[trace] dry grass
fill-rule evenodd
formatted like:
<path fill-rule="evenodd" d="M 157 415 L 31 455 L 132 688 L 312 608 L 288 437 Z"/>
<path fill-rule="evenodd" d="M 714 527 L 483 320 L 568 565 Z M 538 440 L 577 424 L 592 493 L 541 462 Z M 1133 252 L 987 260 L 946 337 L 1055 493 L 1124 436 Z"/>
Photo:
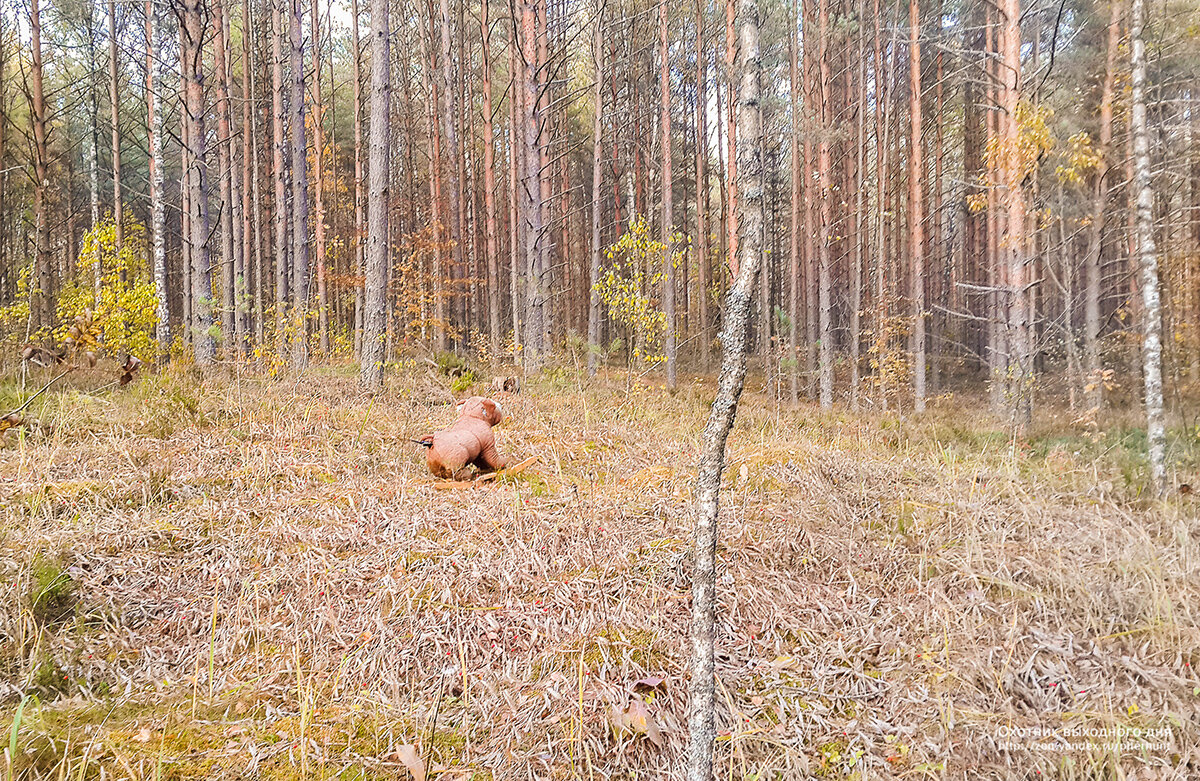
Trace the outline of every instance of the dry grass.
<path fill-rule="evenodd" d="M 539 466 L 508 482 L 455 492 L 434 491 L 412 437 L 449 418 L 449 393 L 429 375 L 397 376 L 375 400 L 359 395 L 350 369 L 331 367 L 287 383 L 248 378 L 200 381 L 187 374 L 147 378 L 126 390 L 55 392 L 30 410 L 44 424 L 32 433 L 9 432 L 0 455 L 0 725 L 5 751 L 21 696 L 28 695 L 3 772 L 28 778 L 404 778 L 407 744 L 444 779 L 667 778 L 684 742 L 690 474 L 711 388 L 699 383 L 671 398 L 638 384 L 629 398 L 621 381 L 584 388 L 572 372 L 558 372 L 514 400 L 499 439 L 505 453 L 541 456 Z M 1031 443 L 1014 442 L 960 405 L 946 401 L 920 421 L 784 410 L 748 393 L 734 434 L 722 517 L 718 764 L 722 778 L 1196 778 L 1200 768 L 1200 524 L 1193 496 L 1153 505 L 1143 499 L 1135 436 L 1115 430 L 1094 443 L 1067 425 L 1048 422 Z M 1013 728 L 1118 728 L 1156 730 L 1144 745 L 1064 745 L 1005 735 Z"/>

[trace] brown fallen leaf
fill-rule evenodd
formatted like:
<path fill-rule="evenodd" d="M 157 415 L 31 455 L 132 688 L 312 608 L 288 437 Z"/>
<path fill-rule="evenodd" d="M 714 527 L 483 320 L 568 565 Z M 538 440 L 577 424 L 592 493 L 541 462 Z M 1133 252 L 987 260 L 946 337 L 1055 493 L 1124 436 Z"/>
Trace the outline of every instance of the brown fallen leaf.
<path fill-rule="evenodd" d="M 619 731 L 645 735 L 656 746 L 661 748 L 663 744 L 661 730 L 646 704 L 640 697 L 634 696 L 624 709 L 612 708 L 611 719 L 615 728 Z"/>
<path fill-rule="evenodd" d="M 415 746 L 411 744 L 405 744 L 398 747 L 395 753 L 397 758 L 406 768 L 410 773 L 415 781 L 425 781 L 426 775 L 425 763 Z"/>

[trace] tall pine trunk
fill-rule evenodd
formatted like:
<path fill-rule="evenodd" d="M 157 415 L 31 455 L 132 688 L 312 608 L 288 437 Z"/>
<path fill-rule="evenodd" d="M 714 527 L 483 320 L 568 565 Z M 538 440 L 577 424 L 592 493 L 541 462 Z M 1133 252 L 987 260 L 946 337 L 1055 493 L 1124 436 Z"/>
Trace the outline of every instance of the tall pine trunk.
<path fill-rule="evenodd" d="M 108 0 L 109 55 L 109 80 L 111 135 L 111 158 L 113 181 L 113 215 L 115 227 L 115 252 L 119 255 L 124 245 L 124 224 L 123 217 L 121 158 L 119 120 L 120 108 L 118 82 L 118 69 L 119 71 L 115 0 Z"/>
<path fill-rule="evenodd" d="M 259 209 L 260 204 L 258 178 L 256 124 L 257 111 L 253 107 L 255 94 L 252 79 L 254 64 L 251 56 L 250 35 L 250 0 L 242 0 L 242 170 L 241 178 L 242 240 L 241 260 L 242 264 L 242 296 L 246 299 L 239 313 L 239 350 L 243 359 L 249 353 L 250 320 L 253 315 L 256 330 L 256 341 L 261 342 L 262 319 L 261 315 L 262 297 L 261 251 Z M 249 281 L 253 270 L 255 278 L 254 291 L 254 307 L 250 306 Z"/>
<path fill-rule="evenodd" d="M 824 409 L 832 408 L 834 371 L 833 360 L 832 283 L 832 180 L 830 140 L 832 106 L 827 93 L 830 87 L 829 44 L 829 0 L 819 0 L 818 13 L 818 63 L 820 98 L 818 108 L 821 130 L 817 152 L 818 218 L 820 228 L 818 238 L 819 393 L 820 406 Z"/>
<path fill-rule="evenodd" d="M 710 270 L 710 246 L 709 183 L 708 166 L 709 144 L 707 109 L 708 95 L 707 72 L 707 53 L 705 45 L 705 29 L 704 2 L 696 0 L 696 150 L 697 269 L 698 327 L 701 369 L 706 371 L 710 360 L 710 325 L 709 302 Z"/>
<path fill-rule="evenodd" d="M 273 222 L 276 281 L 275 311 L 276 345 L 277 354 L 281 360 L 286 360 L 288 353 L 287 332 L 288 306 L 291 284 L 291 265 L 288 239 L 289 219 L 285 164 L 286 146 L 283 71 L 283 4 L 290 0 L 270 0 L 272 8 L 272 114 L 273 138 L 272 167 L 274 187 L 274 207 Z"/>
<path fill-rule="evenodd" d="M 31 299 L 30 316 L 33 330 L 48 328 L 53 325 L 52 278 L 48 214 L 48 172 L 49 168 L 47 138 L 48 122 L 44 88 L 43 59 L 41 39 L 41 17 L 39 0 L 30 0 L 31 61 L 30 68 L 30 115 L 33 132 L 34 203 L 35 239 L 34 283 L 29 286 Z"/>
<path fill-rule="evenodd" d="M 1113 109 L 1116 62 L 1120 33 L 1121 2 L 1111 0 L 1110 20 L 1107 30 L 1106 63 L 1100 106 L 1099 142 L 1097 150 L 1098 158 L 1093 188 L 1092 223 L 1089 227 L 1089 239 L 1084 261 L 1084 347 L 1085 391 L 1088 407 L 1098 409 L 1102 405 L 1104 385 L 1102 376 L 1103 366 L 1100 352 L 1101 310 L 1104 235 L 1110 184 L 1108 178 L 1112 136 Z"/>
<path fill-rule="evenodd" d="M 525 307 L 523 350 L 523 362 L 528 370 L 540 369 L 544 356 L 544 337 L 545 297 L 542 261 L 543 227 L 540 119 L 537 17 L 536 0 L 521 0 L 521 40 L 523 56 L 523 67 L 520 75 L 521 81 L 523 115 L 521 123 L 524 168 L 521 186 L 521 218 L 524 235 Z"/>
<path fill-rule="evenodd" d="M 236 315 L 235 290 L 235 265 L 234 254 L 241 249 L 235 242 L 234 229 L 232 173 L 233 167 L 231 148 L 231 116 L 228 77 L 228 50 L 225 30 L 226 6 L 224 0 L 214 0 L 214 25 L 215 33 L 213 45 L 216 100 L 218 173 L 220 193 L 219 218 L 221 239 L 220 260 L 222 287 L 222 306 L 221 329 L 226 357 L 232 357 L 236 342 L 234 323 Z"/>
<path fill-rule="evenodd" d="M 790 130 L 791 184 L 789 211 L 790 224 L 789 243 L 789 293 L 788 316 L 789 395 L 792 404 L 798 403 L 799 389 L 798 331 L 800 286 L 800 246 L 802 225 L 801 216 L 802 198 L 801 121 L 798 26 L 798 5 L 801 0 L 791 0 L 788 39 L 789 87 L 791 118 Z"/>
<path fill-rule="evenodd" d="M 488 318 L 491 354 L 493 360 L 498 361 L 502 350 L 500 316 L 499 250 L 497 230 L 494 131 L 492 95 L 492 64 L 490 40 L 489 0 L 481 0 L 481 16 L 480 21 L 481 39 L 483 118 L 483 159 L 486 260 L 488 279 Z"/>
<path fill-rule="evenodd" d="M 319 345 L 322 355 L 328 355 L 330 350 L 329 317 L 329 305 L 326 260 L 327 253 L 324 196 L 325 182 L 324 159 L 325 155 L 324 110 L 321 76 L 321 44 L 318 0 L 313 0 L 311 12 L 313 79 L 313 105 L 312 112 L 314 143 L 314 230 L 315 236 Z"/>
<path fill-rule="evenodd" d="M 925 251 L 923 185 L 924 176 L 922 129 L 920 26 L 920 11 L 919 0 L 909 0 L 910 49 L 910 129 L 908 179 L 909 187 L 909 237 L 913 330 L 912 343 L 914 359 L 913 372 L 914 407 L 918 413 L 925 410 L 926 380 L 925 264 Z"/>
<path fill-rule="evenodd" d="M 671 138 L 669 38 L 667 5 L 664 1 L 659 7 L 660 35 L 661 147 L 662 239 L 666 254 L 663 299 L 663 310 L 666 321 L 665 345 L 666 371 L 666 383 L 668 391 L 673 392 L 676 386 L 676 327 L 675 304 L 676 272 L 673 257 L 672 237 L 673 231 L 673 188 Z"/>
<path fill-rule="evenodd" d="M 203 0 L 184 0 L 183 37 L 185 45 L 182 54 L 186 80 L 185 120 L 188 124 L 188 163 L 187 182 L 190 217 L 192 268 L 192 317 L 193 347 L 196 363 L 202 367 L 211 364 L 215 357 L 215 337 L 213 330 L 211 264 L 211 237 L 208 193 L 207 144 L 204 97 L 203 42 L 204 37 Z"/>
<path fill-rule="evenodd" d="M 603 5 L 601 1 L 596 7 L 592 40 L 592 51 L 595 72 L 593 90 L 594 109 L 593 124 L 593 160 L 591 198 L 591 248 L 589 274 L 588 341 L 588 371 L 592 376 L 596 374 L 599 357 L 601 302 L 600 295 L 595 286 L 599 278 L 601 266 L 601 202 L 603 146 L 604 78 Z"/>
<path fill-rule="evenodd" d="M 291 362 L 294 369 L 301 370 L 306 367 L 308 360 L 307 322 L 308 318 L 308 279 L 309 257 L 308 226 L 309 209 L 308 199 L 307 152 L 304 97 L 305 86 L 304 47 L 302 28 L 303 0 L 291 0 L 291 33 L 290 62 L 291 92 L 290 96 L 292 147 L 292 224 L 294 292 L 292 309 Z"/>
<path fill-rule="evenodd" d="M 1023 433 L 1031 426 L 1033 379 L 1030 298 L 1027 288 L 1029 257 L 1026 230 L 1027 216 L 1020 157 L 1018 111 L 1021 85 L 1021 59 L 1020 0 L 1002 0 L 1001 9 L 1004 19 L 1001 53 L 1002 64 L 1001 95 L 1004 155 L 1003 166 L 1006 205 L 1004 251 L 1007 256 L 1006 270 L 1008 275 L 1005 286 L 1008 316 L 1009 348 L 1015 370 L 1009 394 L 1014 403 L 1014 425 Z"/>
<path fill-rule="evenodd" d="M 89 71 L 88 84 L 89 134 L 86 146 L 89 172 L 90 229 L 95 231 L 100 221 L 99 176 L 98 160 L 100 139 L 99 130 L 99 97 L 96 83 L 98 70 L 97 65 L 95 18 L 94 3 L 88 2 L 86 22 L 88 29 L 88 38 L 87 42 Z M 100 300 L 103 270 L 102 259 L 98 257 L 94 267 L 93 281 L 95 302 Z"/>
<path fill-rule="evenodd" d="M 351 34 L 352 54 L 354 153 L 353 217 L 354 221 L 353 246 L 355 275 L 360 278 L 355 284 L 355 305 L 354 320 L 355 336 L 354 347 L 356 357 L 361 357 L 362 335 L 364 320 L 365 238 L 363 184 L 362 106 L 361 83 L 361 50 L 359 26 L 359 0 L 351 0 Z"/>

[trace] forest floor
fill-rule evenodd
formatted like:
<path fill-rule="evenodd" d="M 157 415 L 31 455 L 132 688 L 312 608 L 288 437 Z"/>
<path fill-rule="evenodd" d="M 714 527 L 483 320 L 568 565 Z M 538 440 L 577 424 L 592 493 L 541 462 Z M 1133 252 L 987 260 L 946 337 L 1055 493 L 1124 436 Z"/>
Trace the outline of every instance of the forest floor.
<path fill-rule="evenodd" d="M 450 421 L 452 394 L 433 374 L 412 368 L 393 373 L 383 395 L 361 396 L 352 366 L 318 366 L 293 381 L 151 373 L 128 387 L 91 390 L 107 382 L 80 373 L 27 409 L 33 427 L 6 432 L 0 451 L 0 721 L 4 778 L 399 778 L 426 773 L 429 779 L 667 778 L 684 745 L 692 485 L 698 436 L 713 392 L 711 380 L 689 382 L 675 395 L 622 377 L 589 383 L 573 370 L 554 371 L 505 403 L 509 418 L 497 431 L 502 453 L 541 460 L 520 476 L 459 490 L 436 490 L 413 438 Z M 719 545 L 718 762 L 721 778 L 1198 778 L 1200 768 L 1200 500 L 1177 483 L 1200 484 L 1200 443 L 1178 431 L 1171 448 L 1180 477 L 1163 503 L 1144 497 L 1143 437 L 1132 413 L 1099 430 L 1045 414 L 1028 439 L 1015 439 L 981 414 L 978 399 L 941 399 L 922 417 L 834 412 L 775 404 L 752 381 L 730 441 Z M 11 379 L 0 387 L 0 413 L 24 398 Z"/>

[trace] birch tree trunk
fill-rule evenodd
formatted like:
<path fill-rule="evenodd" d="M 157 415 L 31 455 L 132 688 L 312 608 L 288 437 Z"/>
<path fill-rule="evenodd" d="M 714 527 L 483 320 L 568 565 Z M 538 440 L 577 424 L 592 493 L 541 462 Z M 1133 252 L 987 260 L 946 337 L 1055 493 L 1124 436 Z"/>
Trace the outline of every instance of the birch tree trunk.
<path fill-rule="evenodd" d="M 1142 298 L 1143 368 L 1151 492 L 1156 496 L 1162 497 L 1166 487 L 1162 362 L 1161 307 L 1157 253 L 1154 235 L 1153 212 L 1154 197 L 1145 101 L 1146 81 L 1146 55 L 1143 37 L 1145 0 L 1131 0 L 1131 62 L 1132 66 L 1131 131 L 1133 136 L 1134 186 L 1136 197 L 1136 237 Z"/>
<path fill-rule="evenodd" d="M 157 4 L 152 0 L 145 0 L 146 23 L 149 28 L 149 44 L 147 62 L 147 104 L 150 157 L 149 161 L 151 216 L 151 226 L 153 239 L 152 264 L 156 295 L 156 337 L 159 361 L 164 363 L 171 347 L 166 260 L 166 223 L 164 193 L 165 176 L 163 150 L 163 110 L 159 96 L 165 76 L 165 67 L 163 58 L 162 21 Z"/>
<path fill-rule="evenodd" d="M 389 37 L 389 0 L 371 0 L 371 65 L 368 208 L 363 319 L 363 333 L 360 372 L 361 384 L 370 389 L 381 388 L 383 383 L 384 343 L 386 332 L 386 294 L 388 270 L 387 236 L 388 232 L 388 196 L 390 141 L 389 119 L 391 91 Z"/>
<path fill-rule="evenodd" d="M 711 781 L 713 765 L 715 687 L 716 561 L 717 527 L 721 476 L 725 465 L 725 446 L 736 416 L 738 402 L 745 383 L 748 338 L 755 285 L 762 259 L 763 223 L 763 165 L 760 93 L 759 14 L 757 0 L 739 0 L 740 82 L 738 93 L 739 180 L 738 221 L 740 235 L 738 272 L 728 292 L 722 336 L 723 362 L 718 391 L 702 436 L 696 487 L 696 516 L 693 553 L 691 651 L 689 695 L 689 735 L 686 777 L 689 781 Z"/>

